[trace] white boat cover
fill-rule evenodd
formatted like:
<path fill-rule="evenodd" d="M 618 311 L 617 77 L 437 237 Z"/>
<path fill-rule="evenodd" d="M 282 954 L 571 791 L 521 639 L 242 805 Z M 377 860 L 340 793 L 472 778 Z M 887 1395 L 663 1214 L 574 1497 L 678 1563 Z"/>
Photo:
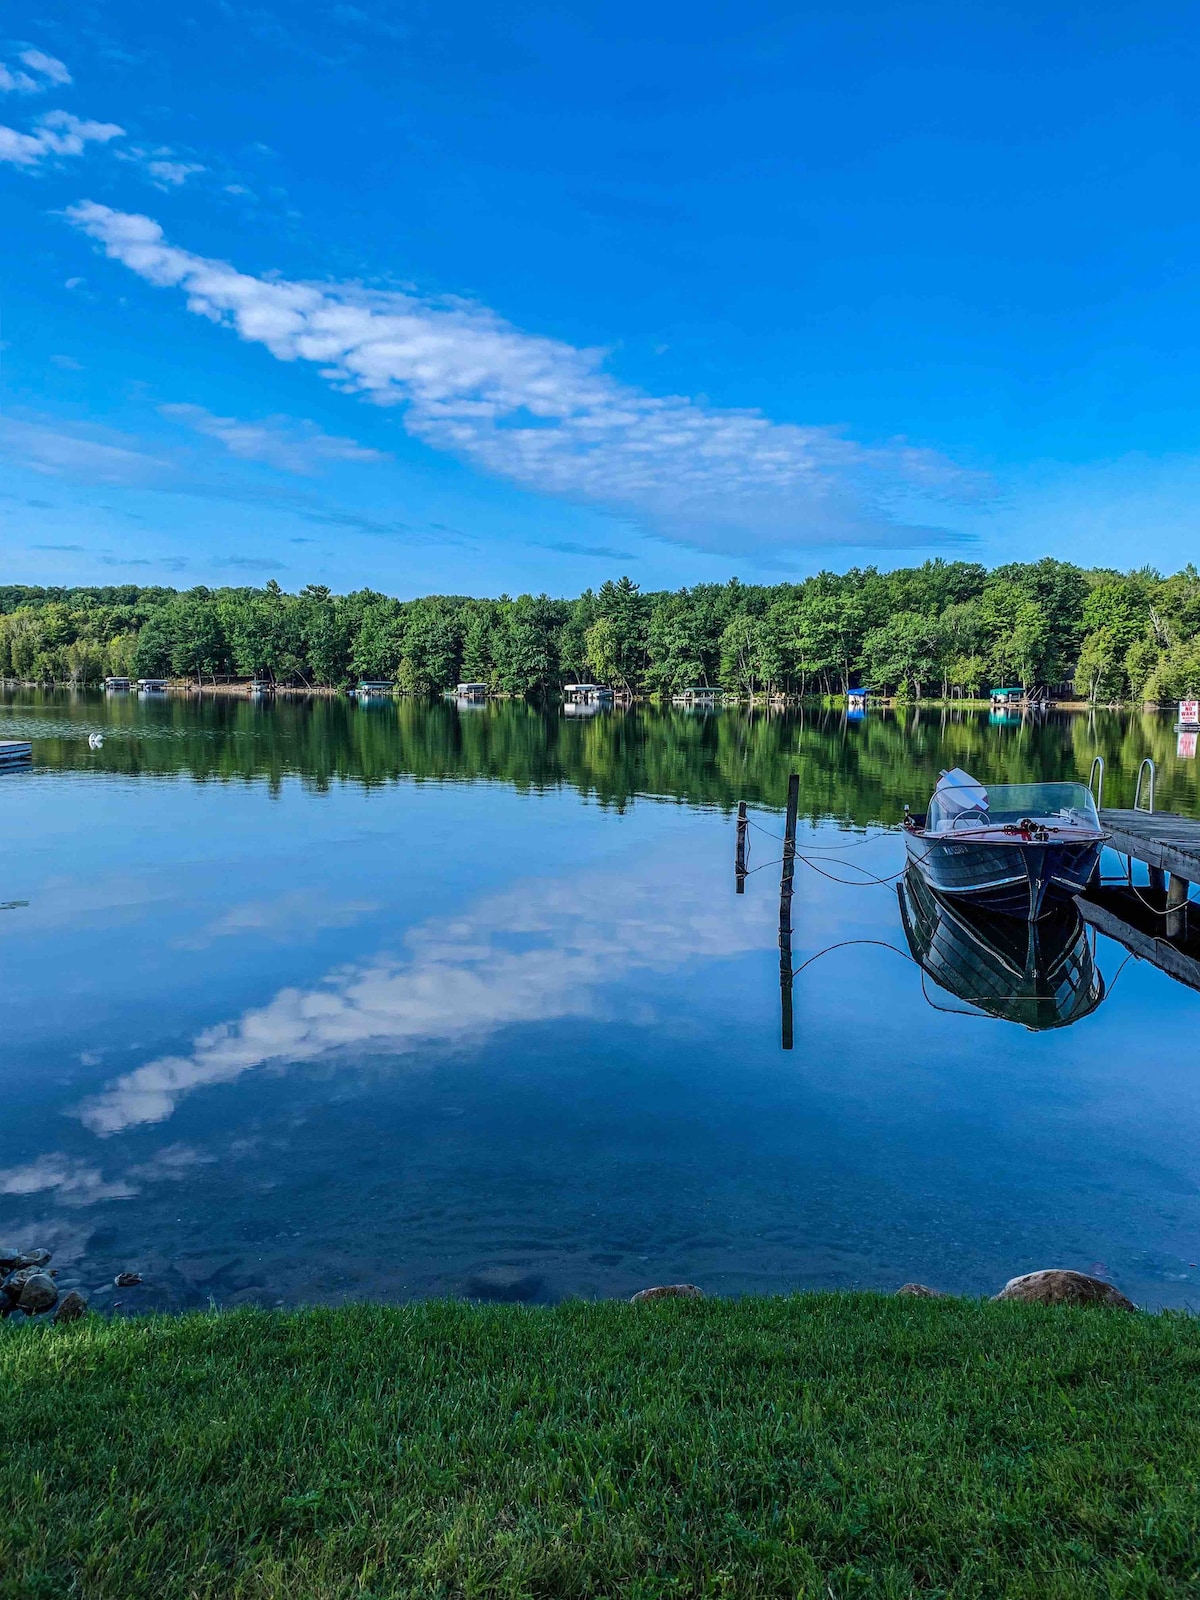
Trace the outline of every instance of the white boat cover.
<path fill-rule="evenodd" d="M 934 794 L 939 810 L 946 821 L 951 821 L 972 811 L 986 812 L 988 808 L 988 793 L 983 785 L 962 769 L 956 768 L 949 771 L 943 771 Z"/>

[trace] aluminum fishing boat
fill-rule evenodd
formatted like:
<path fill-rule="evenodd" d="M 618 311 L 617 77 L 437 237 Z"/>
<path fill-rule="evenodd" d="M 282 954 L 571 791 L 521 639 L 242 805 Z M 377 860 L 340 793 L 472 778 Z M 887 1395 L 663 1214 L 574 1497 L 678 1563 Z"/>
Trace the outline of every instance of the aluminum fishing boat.
<path fill-rule="evenodd" d="M 960 769 L 943 772 L 924 815 L 905 812 L 904 829 L 908 859 L 938 895 L 1006 915 L 1034 920 L 1069 902 L 1085 889 L 1097 872 L 1104 838 L 1092 794 L 1084 783 L 1072 782 L 984 785 Z"/>
<path fill-rule="evenodd" d="M 994 1017 L 1037 1031 L 1068 1026 L 1091 1014 L 1105 997 L 1105 983 L 1095 961 L 1094 938 L 1074 904 L 1032 923 L 980 910 L 963 901 L 950 906 L 933 893 L 921 873 L 910 865 L 897 888 L 901 917 L 910 952 L 927 975 L 943 990 Z M 935 1006 L 938 998 L 926 989 L 926 998 Z"/>

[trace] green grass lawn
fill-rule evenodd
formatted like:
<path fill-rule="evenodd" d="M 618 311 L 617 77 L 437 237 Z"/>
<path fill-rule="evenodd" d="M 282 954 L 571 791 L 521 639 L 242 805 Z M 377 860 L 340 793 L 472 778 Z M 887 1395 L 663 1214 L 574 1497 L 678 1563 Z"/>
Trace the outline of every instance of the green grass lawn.
<path fill-rule="evenodd" d="M 234 1597 L 673 1596 L 1066 1597 L 1200 1595 L 1200 1321 L 1178 1317 L 857 1294 L 645 1305 L 571 1303 L 551 1309 L 441 1303 L 280 1313 L 245 1312 L 0 1330 L 0 1594 L 28 1600 Z"/>

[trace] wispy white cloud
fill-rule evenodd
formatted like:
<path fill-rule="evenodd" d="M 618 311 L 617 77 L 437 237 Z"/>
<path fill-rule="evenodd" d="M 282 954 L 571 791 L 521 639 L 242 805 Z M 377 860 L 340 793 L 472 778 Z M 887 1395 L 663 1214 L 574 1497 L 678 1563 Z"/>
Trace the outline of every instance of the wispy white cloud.
<path fill-rule="evenodd" d="M 199 163 L 158 158 L 147 161 L 147 171 L 160 186 L 177 187 L 183 184 L 189 176 L 205 171 L 203 164 Z"/>
<path fill-rule="evenodd" d="M 218 416 L 196 404 L 168 404 L 160 407 L 161 414 L 184 424 L 203 436 L 217 440 L 232 454 L 242 459 L 258 461 L 285 471 L 302 475 L 312 475 L 325 465 L 336 462 L 371 463 L 388 459 L 383 453 L 360 445 L 353 439 L 325 434 L 311 423 L 275 416 L 256 422 Z"/>
<path fill-rule="evenodd" d="M 73 80 L 70 72 L 62 61 L 35 48 L 22 51 L 19 58 L 25 66 L 48 83 L 60 86 L 69 86 Z"/>
<path fill-rule="evenodd" d="M 209 170 L 203 163 L 183 156 L 168 146 L 147 147 L 139 145 L 132 145 L 116 153 L 119 159 L 139 167 L 156 187 L 166 192 L 181 186 L 191 177 Z"/>
<path fill-rule="evenodd" d="M 182 289 L 189 309 L 265 347 L 280 360 L 311 362 L 337 388 L 406 407 L 405 425 L 416 438 L 530 489 L 606 506 L 633 515 L 665 535 L 700 547 L 725 550 L 810 544 L 913 546 L 958 539 L 959 535 L 930 525 L 951 502 L 970 501 L 986 491 L 980 479 L 937 454 L 897 440 L 881 445 L 862 445 L 833 428 L 775 423 L 758 411 L 717 408 L 683 396 L 655 396 L 621 382 L 604 370 L 604 352 L 524 332 L 475 302 L 255 276 L 172 245 L 154 220 L 88 201 L 71 208 L 67 216 L 114 258 L 154 286 Z"/>
<path fill-rule="evenodd" d="M 155 454 L 139 437 L 105 429 L 62 425 L 39 417 L 0 417 L 0 459 L 43 476 L 62 478 L 93 485 L 108 485 L 269 509 L 317 526 L 343 529 L 376 537 L 429 540 L 401 520 L 339 505 L 305 487 L 276 483 L 250 482 L 236 476 L 223 480 L 208 463 L 188 456 L 186 452 L 171 451 L 169 456 Z M 228 557 L 224 564 L 250 563 L 247 570 L 277 570 L 281 564 L 266 558 Z M 440 528 L 437 542 L 470 543 L 470 539 Z M 308 436 L 304 424 L 293 424 L 297 431 L 291 441 L 298 448 Z M 161 558 L 152 563 L 139 560 L 138 565 L 163 565 Z M 106 564 L 119 564 L 115 558 L 104 557 Z M 343 442 L 356 451 L 362 448 L 349 441 Z M 374 452 L 365 452 L 372 460 L 379 459 Z"/>
<path fill-rule="evenodd" d="M 119 125 L 81 119 L 61 109 L 47 113 L 36 121 L 34 132 L 24 133 L 0 124 L 0 161 L 27 168 L 34 168 L 51 156 L 79 156 L 89 143 L 105 144 L 123 135 L 124 131 Z"/>
<path fill-rule="evenodd" d="M 0 419 L 0 453 L 43 475 L 74 477 L 105 484 L 136 485 L 149 483 L 171 469 L 169 463 L 125 443 L 113 443 L 101 437 L 68 431 L 54 426 L 9 417 Z"/>
<path fill-rule="evenodd" d="M 18 58 L 28 71 L 10 69 L 0 61 L 0 92 L 35 93 L 43 92 L 52 85 L 63 86 L 70 85 L 72 81 L 71 74 L 61 61 L 36 49 L 28 49 L 20 53 Z"/>
<path fill-rule="evenodd" d="M 230 555 L 213 560 L 216 567 L 259 573 L 286 571 L 286 564 L 272 557 L 257 557 L 237 555 Z"/>
<path fill-rule="evenodd" d="M 45 87 L 44 83 L 25 72 L 11 69 L 0 61 L 0 93 L 37 93 Z"/>

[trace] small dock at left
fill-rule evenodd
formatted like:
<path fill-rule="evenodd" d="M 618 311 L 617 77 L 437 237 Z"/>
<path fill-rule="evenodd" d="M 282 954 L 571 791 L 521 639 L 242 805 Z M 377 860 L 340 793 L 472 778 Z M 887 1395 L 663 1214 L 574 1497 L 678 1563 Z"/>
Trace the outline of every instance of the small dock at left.
<path fill-rule="evenodd" d="M 0 769 L 27 767 L 31 765 L 32 757 L 32 747 L 30 741 L 2 740 L 0 744 Z"/>

